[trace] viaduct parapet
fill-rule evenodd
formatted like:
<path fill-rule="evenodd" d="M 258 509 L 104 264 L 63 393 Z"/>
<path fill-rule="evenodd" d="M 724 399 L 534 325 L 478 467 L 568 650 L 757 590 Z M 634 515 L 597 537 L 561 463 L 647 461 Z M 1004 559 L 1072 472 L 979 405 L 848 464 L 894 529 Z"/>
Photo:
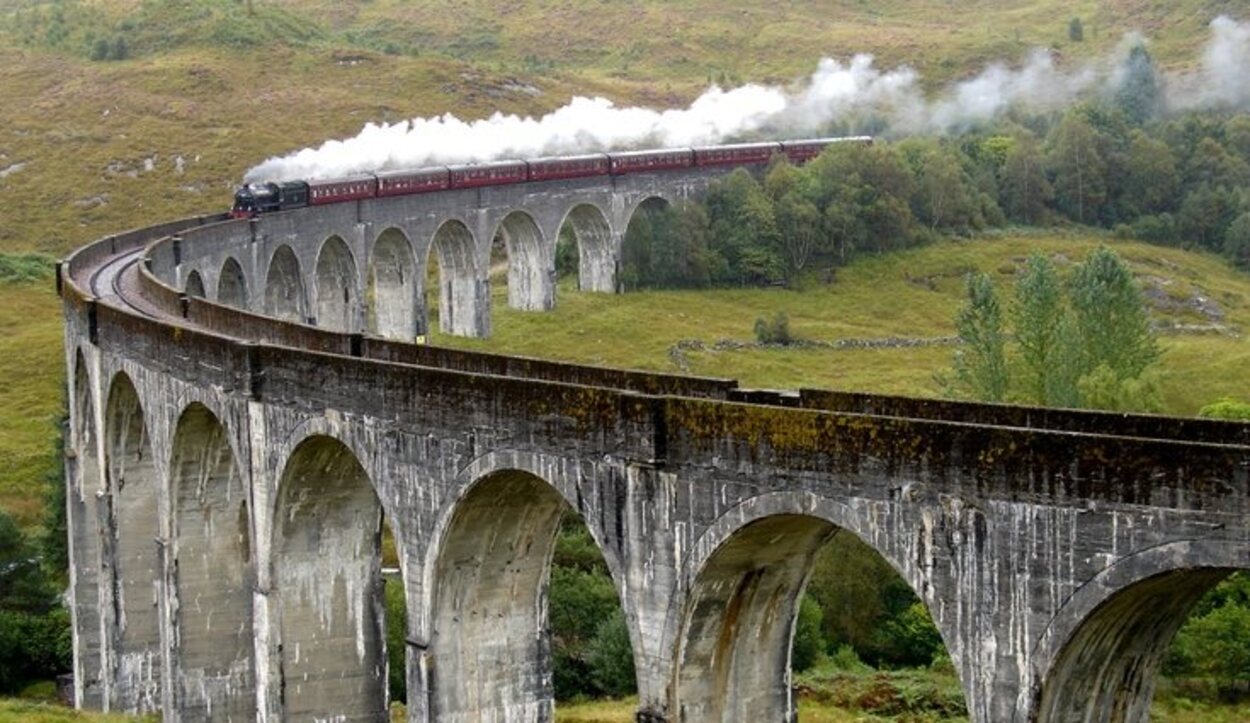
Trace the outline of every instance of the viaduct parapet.
<path fill-rule="evenodd" d="M 502 235 L 509 255 L 509 303 L 525 310 L 552 308 L 555 238 L 566 220 L 578 236 L 582 289 L 612 291 L 623 229 L 648 197 L 672 200 L 704 191 L 709 174 L 698 171 L 528 184 L 309 208 L 247 219 L 193 218 L 107 238 L 81 249 L 57 268 L 65 320 L 71 415 L 66 454 L 77 706 L 122 711 L 158 711 L 169 721 L 385 721 L 388 702 L 383 585 L 404 585 L 408 719 L 416 723 L 551 721 L 553 709 L 546 589 L 557 524 L 566 506 L 581 514 L 603 554 L 621 599 L 637 668 L 640 722 L 791 721 L 796 714 L 788 666 L 798 601 L 817 549 L 836 535 L 855 535 L 881 554 L 924 600 L 952 655 L 974 722 L 1145 721 L 1165 646 L 1199 596 L 1230 572 L 1250 565 L 1250 426 L 1211 421 L 940 402 L 807 390 L 785 393 L 744 390 L 731 380 L 630 372 L 410 344 L 426 328 L 425 267 L 432 254 L 440 268 L 439 323 L 452 334 L 488 334 L 490 243 Z M 379 567 L 384 520 L 393 532 L 403 579 L 384 584 Z"/>

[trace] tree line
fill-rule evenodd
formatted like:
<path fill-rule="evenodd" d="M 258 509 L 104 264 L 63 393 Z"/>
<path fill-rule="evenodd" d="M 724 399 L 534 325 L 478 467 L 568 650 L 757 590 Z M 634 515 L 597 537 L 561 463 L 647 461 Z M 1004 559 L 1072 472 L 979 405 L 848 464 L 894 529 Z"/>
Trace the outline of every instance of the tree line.
<path fill-rule="evenodd" d="M 1099 227 L 1148 242 L 1220 253 L 1244 269 L 1250 266 L 1250 116 L 1195 113 L 1164 119 L 1157 117 L 1158 89 L 1151 84 L 1152 71 L 1134 74 L 1111 100 L 1080 105 L 1054 115 L 1010 115 L 988 126 L 941 138 L 909 138 L 895 143 L 835 144 L 810 163 L 797 168 L 778 156 L 759 177 L 741 169 L 713 183 L 704 199 L 659 208 L 646 206 L 630 225 L 623 247 L 621 281 L 626 289 L 792 284 L 806 275 L 819 274 L 860 254 L 877 254 L 922 244 L 934 239 L 1008 225 L 1049 226 L 1075 224 Z M 1137 65 L 1151 67 L 1143 49 Z"/>

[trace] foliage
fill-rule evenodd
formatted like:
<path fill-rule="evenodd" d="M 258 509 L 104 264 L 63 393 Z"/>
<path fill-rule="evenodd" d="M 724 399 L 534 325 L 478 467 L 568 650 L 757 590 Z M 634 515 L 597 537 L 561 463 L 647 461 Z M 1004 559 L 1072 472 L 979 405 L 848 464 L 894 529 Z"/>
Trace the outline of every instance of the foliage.
<path fill-rule="evenodd" d="M 1066 114 L 1048 137 L 1047 161 L 1053 181 L 1056 205 L 1061 212 L 1078 223 L 1089 224 L 1097 222 L 1107 196 L 1106 163 L 1099 148 L 1097 132 L 1083 112 L 1076 108 Z"/>
<path fill-rule="evenodd" d="M 809 701 L 840 709 L 855 711 L 861 715 L 847 720 L 874 720 L 929 721 L 960 719 L 967 715 L 962 689 L 957 676 L 924 669 L 881 671 L 871 669 L 852 670 L 832 665 L 824 665 L 797 676 L 799 689 Z"/>
<path fill-rule="evenodd" d="M 898 613 L 887 617 L 876 630 L 874 636 L 875 657 L 880 663 L 895 667 L 929 666 L 937 654 L 945 654 L 945 649 L 940 635 L 923 603 L 916 600 Z"/>
<path fill-rule="evenodd" d="M 556 698 L 563 700 L 583 696 L 603 695 L 607 692 L 603 685 L 611 685 L 614 691 L 622 686 L 624 660 L 611 657 L 623 650 L 629 653 L 629 641 L 620 609 L 620 602 L 600 552 L 580 518 L 570 512 L 565 514 L 554 553 L 548 600 L 552 643 L 553 675 Z M 614 616 L 618 619 L 620 630 L 605 626 Z M 630 683 L 632 687 L 632 654 L 627 653 Z"/>
<path fill-rule="evenodd" d="M 67 505 L 67 482 L 65 478 L 64 455 L 65 438 L 68 430 L 68 412 L 63 412 L 56 426 L 55 447 L 54 458 L 58 463 L 52 465 L 45 476 L 44 511 L 42 536 L 39 541 L 45 570 L 56 578 L 65 576 L 69 568 Z"/>
<path fill-rule="evenodd" d="M 1018 380 L 1022 395 L 1027 399 L 1051 406 L 1073 406 L 1077 403 L 1076 370 L 1071 362 L 1073 355 L 1071 325 L 1065 306 L 1062 285 L 1054 265 L 1045 255 L 1035 252 L 1029 258 L 1016 283 L 1014 302 L 1011 308 L 1011 318 L 1019 363 Z"/>
<path fill-rule="evenodd" d="M 1001 401 L 1010 396 L 1033 404 L 1118 410 L 1159 411 L 1163 405 L 1153 367 L 1161 354 L 1145 310 L 1143 299 L 1126 264 L 1113 251 L 1101 246 L 1075 268 L 1067 284 L 1062 286 L 1053 263 L 1038 254 L 1031 255 L 1017 283 L 1010 318 L 1013 333 L 1007 334 L 989 278 L 983 274 L 969 277 L 968 300 L 955 319 L 964 347 L 956 351 L 953 364 L 956 384 L 954 391 L 984 401 Z M 1010 353 L 1014 363 L 1005 361 Z"/>
<path fill-rule="evenodd" d="M 406 702 L 407 698 L 406 678 L 407 624 L 407 612 L 403 581 L 399 579 L 386 581 L 384 590 L 386 613 L 386 626 L 388 661 L 388 684 L 390 700 L 396 702 Z"/>
<path fill-rule="evenodd" d="M 766 345 L 778 345 L 782 346 L 793 344 L 797 339 L 790 330 L 788 316 L 784 311 L 779 311 L 770 319 L 762 317 L 756 319 L 753 329 L 757 342 Z"/>
<path fill-rule="evenodd" d="M 1245 420 L 1250 421 L 1250 403 L 1240 401 L 1229 398 L 1225 398 L 1205 406 L 1199 411 L 1198 416 L 1206 418 L 1234 420 Z"/>
<path fill-rule="evenodd" d="M 1069 284 L 1069 295 L 1076 331 L 1080 340 L 1080 377 L 1105 365 L 1116 380 L 1136 378 L 1158 360 L 1160 352 L 1150 326 L 1141 295 L 1134 283 L 1131 271 L 1116 253 L 1105 247 L 1100 247 L 1075 269 Z"/>
<path fill-rule="evenodd" d="M 51 678 L 69 669 L 72 653 L 71 635 L 67 611 L 55 607 L 56 596 L 31 545 L 9 515 L 0 511 L 0 693 L 14 693 L 29 681 Z"/>
<path fill-rule="evenodd" d="M 1079 17 L 1074 17 L 1069 21 L 1068 30 L 1068 36 L 1071 41 L 1076 42 L 1082 42 L 1084 39 L 1084 34 L 1083 23 Z"/>
<path fill-rule="evenodd" d="M 1223 253 L 1230 261 L 1239 267 L 1250 270 L 1250 210 L 1238 216 L 1236 220 L 1232 222 L 1225 233 L 1222 246 Z"/>
<path fill-rule="evenodd" d="M 1131 49 L 1123 67 L 1124 76 L 1115 94 L 1115 104 L 1122 111 L 1130 123 L 1140 125 L 1154 118 L 1159 113 L 1161 102 L 1161 93 L 1153 59 L 1143 43 L 1137 43 Z"/>
<path fill-rule="evenodd" d="M 960 339 L 965 345 L 956 351 L 954 362 L 955 379 L 959 389 L 975 398 L 987 401 L 1001 401 L 1006 398 L 1008 378 L 1005 350 L 1006 341 L 1003 316 L 989 276 L 983 273 L 969 275 L 967 282 L 968 302 L 958 313 L 955 323 Z"/>
<path fill-rule="evenodd" d="M 588 647 L 587 656 L 592 680 L 598 694 L 617 697 L 634 693 L 636 689 L 634 662 L 628 629 L 621 610 L 617 608 L 597 626 L 595 634 Z"/>
<path fill-rule="evenodd" d="M 802 672 L 814 666 L 823 656 L 825 645 L 821 627 L 824 615 L 819 603 L 812 597 L 806 594 L 801 597 L 791 651 L 791 667 L 796 672 Z"/>
<path fill-rule="evenodd" d="M 7 283 L 16 283 L 49 279 L 53 271 L 53 263 L 51 258 L 43 254 L 36 253 L 14 254 L 0 252 L 0 282 Z"/>
<path fill-rule="evenodd" d="M 1235 573 L 1219 583 L 1200 600 L 1177 635 L 1165 663 L 1165 673 L 1177 677 L 1201 677 L 1213 680 L 1221 697 L 1228 698 L 1238 697 L 1245 684 L 1250 682 L 1250 576 L 1245 573 Z"/>

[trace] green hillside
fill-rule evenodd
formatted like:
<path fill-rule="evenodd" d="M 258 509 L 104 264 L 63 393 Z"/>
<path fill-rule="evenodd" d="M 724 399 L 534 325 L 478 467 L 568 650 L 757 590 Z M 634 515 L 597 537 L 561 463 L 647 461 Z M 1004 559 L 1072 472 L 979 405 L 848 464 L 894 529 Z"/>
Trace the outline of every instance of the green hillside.
<path fill-rule="evenodd" d="M 561 286 L 556 309 L 548 314 L 507 310 L 504 279 L 495 278 L 491 339 L 481 340 L 435 335 L 434 343 L 596 364 L 739 378 L 745 386 L 771 388 L 815 387 L 937 397 L 942 390 L 934 376 L 950 367 L 955 312 L 964 301 L 964 277 L 973 270 L 990 272 L 1005 291 L 1031 250 L 1042 249 L 1062 267 L 1075 264 L 1099 244 L 1108 244 L 1128 261 L 1145 292 L 1153 318 L 1163 331 L 1162 389 L 1167 413 L 1188 415 L 1221 396 L 1246 396 L 1245 369 L 1250 369 L 1250 347 L 1242 333 L 1250 327 L 1250 278 L 1217 257 L 1081 234 L 1012 232 L 962 241 L 950 241 L 897 253 L 860 259 L 837 271 L 833 283 L 814 282 L 804 289 L 718 289 L 702 291 L 647 291 L 611 296 L 578 293 L 567 283 Z M 764 347 L 754 344 L 753 323 L 778 311 L 787 313 L 792 331 L 811 345 Z"/>

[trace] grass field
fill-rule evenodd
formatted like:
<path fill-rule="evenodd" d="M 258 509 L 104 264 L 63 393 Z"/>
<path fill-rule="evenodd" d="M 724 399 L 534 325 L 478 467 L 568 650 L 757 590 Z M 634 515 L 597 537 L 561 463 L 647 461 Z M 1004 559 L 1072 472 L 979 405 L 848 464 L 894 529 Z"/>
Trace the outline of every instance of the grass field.
<path fill-rule="evenodd" d="M 0 285 L 0 409 L 5 410 L 0 415 L 0 508 L 14 515 L 20 524 L 29 528 L 38 522 L 43 510 L 42 481 L 55 464 L 53 440 L 63 397 L 64 368 L 59 303 L 49 280 Z"/>
<path fill-rule="evenodd" d="M 1097 244 L 1106 243 L 1126 258 L 1153 300 L 1152 313 L 1157 320 L 1197 326 L 1214 322 L 1194 310 L 1200 298 L 1212 301 L 1210 312 L 1222 314 L 1223 332 L 1164 335 L 1161 385 L 1167 413 L 1186 415 L 1223 396 L 1250 397 L 1250 385 L 1243 370 L 1250 368 L 1250 345 L 1241 332 L 1250 328 L 1250 276 L 1237 272 L 1217 257 L 1079 234 L 1017 232 L 999 236 L 947 242 L 895 254 L 858 260 L 838 272 L 834 283 L 796 291 L 781 289 L 738 289 L 703 291 L 650 291 L 611 296 L 577 293 L 567 279 L 560 288 L 556 310 L 548 314 L 508 310 L 501 281 L 494 286 L 493 336 L 485 341 L 435 335 L 434 341 L 459 347 L 559 358 L 575 362 L 680 372 L 670 352 L 681 340 L 698 340 L 710 347 L 720 340 L 752 342 L 754 320 L 782 311 L 788 315 L 791 329 L 802 338 L 818 341 L 895 338 L 923 340 L 954 336 L 953 317 L 963 299 L 963 277 L 972 269 L 991 272 L 1005 294 L 1016 269 L 1034 248 L 1055 257 L 1061 267 L 1077 262 Z M 770 388 L 820 387 L 936 397 L 942 390 L 934 376 L 949 368 L 953 348 L 941 345 L 882 349 L 770 348 L 688 351 L 684 353 L 690 373 L 737 378 L 746 386 Z"/>
<path fill-rule="evenodd" d="M 59 704 L 0 699 L 0 723 L 155 723 L 156 717 L 146 717 L 92 713 L 72 710 Z"/>

